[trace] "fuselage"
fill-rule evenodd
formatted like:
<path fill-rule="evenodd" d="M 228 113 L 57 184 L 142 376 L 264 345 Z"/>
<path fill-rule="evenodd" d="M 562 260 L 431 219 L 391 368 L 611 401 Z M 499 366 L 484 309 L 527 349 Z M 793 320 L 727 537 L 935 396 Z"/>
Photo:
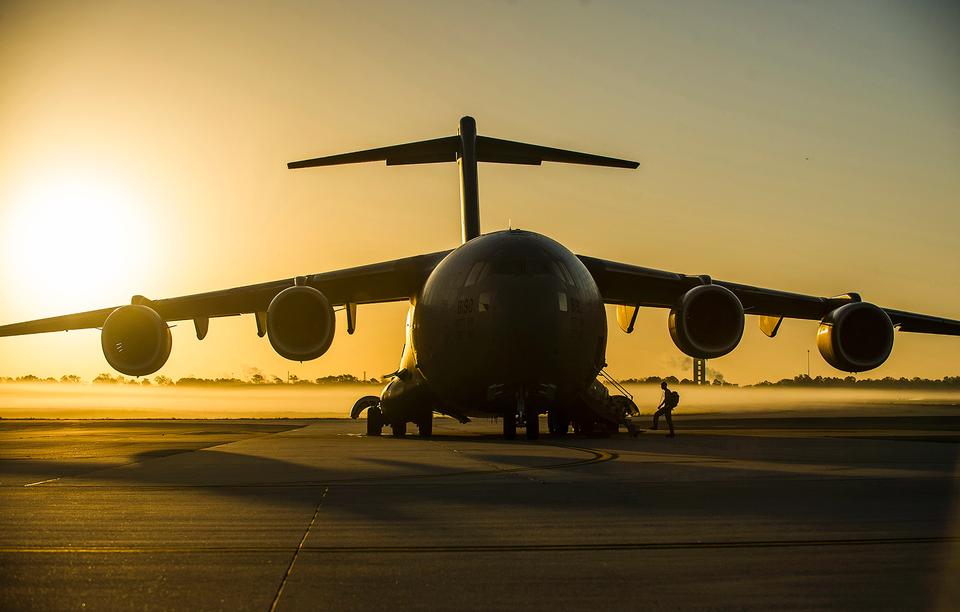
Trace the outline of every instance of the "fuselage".
<path fill-rule="evenodd" d="M 400 369 L 406 380 L 397 380 L 383 392 L 384 414 L 430 408 L 456 415 L 469 416 L 514 413 L 518 400 L 539 411 L 573 402 L 595 379 L 604 362 L 607 333 L 604 305 L 592 276 L 577 257 L 561 244 L 543 235 L 521 230 L 507 230 L 477 237 L 449 253 L 429 275 L 418 295 L 412 301 L 407 323 L 407 341 Z"/>

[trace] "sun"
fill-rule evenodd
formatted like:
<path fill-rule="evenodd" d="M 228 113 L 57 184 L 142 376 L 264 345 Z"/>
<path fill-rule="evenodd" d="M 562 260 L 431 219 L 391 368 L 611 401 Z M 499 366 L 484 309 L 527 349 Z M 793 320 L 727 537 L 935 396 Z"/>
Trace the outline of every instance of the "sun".
<path fill-rule="evenodd" d="M 144 203 L 118 181 L 76 174 L 47 178 L 27 186 L 5 203 L 6 211 L 2 218 L 3 262 L 9 284 L 3 293 L 15 298 L 19 306 L 29 308 L 39 316 L 107 306 L 132 289 L 134 281 L 148 267 L 153 238 Z"/>

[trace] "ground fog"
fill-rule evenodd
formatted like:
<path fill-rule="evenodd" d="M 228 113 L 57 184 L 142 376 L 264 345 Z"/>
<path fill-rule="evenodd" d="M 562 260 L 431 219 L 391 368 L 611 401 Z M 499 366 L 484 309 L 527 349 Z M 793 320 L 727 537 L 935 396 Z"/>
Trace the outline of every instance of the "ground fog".
<path fill-rule="evenodd" d="M 378 395 L 380 387 L 371 385 L 337 385 L 301 388 L 294 386 L 252 386 L 229 388 L 175 387 L 143 387 L 130 385 L 0 384 L 0 418 L 347 418 L 354 402 L 363 395 Z M 874 407 L 880 415 L 910 414 L 920 411 L 960 412 L 960 391 L 900 390 L 732 388 L 680 386 L 681 403 L 676 412 L 678 416 L 689 414 L 740 414 L 747 412 L 841 413 L 853 409 L 862 415 L 864 408 Z M 660 399 L 660 389 L 655 385 L 626 385 L 644 415 L 650 415 Z"/>

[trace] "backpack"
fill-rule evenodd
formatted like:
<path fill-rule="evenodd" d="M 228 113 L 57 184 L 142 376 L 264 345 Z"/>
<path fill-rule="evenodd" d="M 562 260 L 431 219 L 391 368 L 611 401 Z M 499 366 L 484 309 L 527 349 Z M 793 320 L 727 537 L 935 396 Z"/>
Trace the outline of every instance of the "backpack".
<path fill-rule="evenodd" d="M 672 408 L 676 407 L 679 403 L 680 397 L 678 392 L 674 391 L 668 391 L 668 394 L 666 404 L 666 408 Z"/>

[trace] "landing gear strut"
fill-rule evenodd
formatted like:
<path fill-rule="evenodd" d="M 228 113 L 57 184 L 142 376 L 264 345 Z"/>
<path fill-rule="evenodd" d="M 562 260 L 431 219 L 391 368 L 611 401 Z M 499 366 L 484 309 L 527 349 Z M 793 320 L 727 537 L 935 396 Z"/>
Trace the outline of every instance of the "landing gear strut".
<path fill-rule="evenodd" d="M 535 410 L 525 410 L 526 432 L 526 440 L 537 440 L 539 436 L 539 413 Z"/>
<path fill-rule="evenodd" d="M 503 435 L 505 439 L 512 440 L 516 438 L 517 430 L 517 419 L 515 414 L 508 414 L 503 416 Z"/>
<path fill-rule="evenodd" d="M 548 429 L 551 434 L 557 437 L 561 437 L 567 435 L 570 424 L 570 420 L 568 416 L 558 410 L 550 410 L 548 413 Z"/>
<path fill-rule="evenodd" d="M 428 438 L 432 436 L 433 420 L 432 413 L 426 417 L 418 423 L 418 430 L 420 438 Z"/>
<path fill-rule="evenodd" d="M 382 413 L 379 407 L 374 406 L 367 409 L 367 436 L 381 436 L 384 424 L 383 421 Z"/>

